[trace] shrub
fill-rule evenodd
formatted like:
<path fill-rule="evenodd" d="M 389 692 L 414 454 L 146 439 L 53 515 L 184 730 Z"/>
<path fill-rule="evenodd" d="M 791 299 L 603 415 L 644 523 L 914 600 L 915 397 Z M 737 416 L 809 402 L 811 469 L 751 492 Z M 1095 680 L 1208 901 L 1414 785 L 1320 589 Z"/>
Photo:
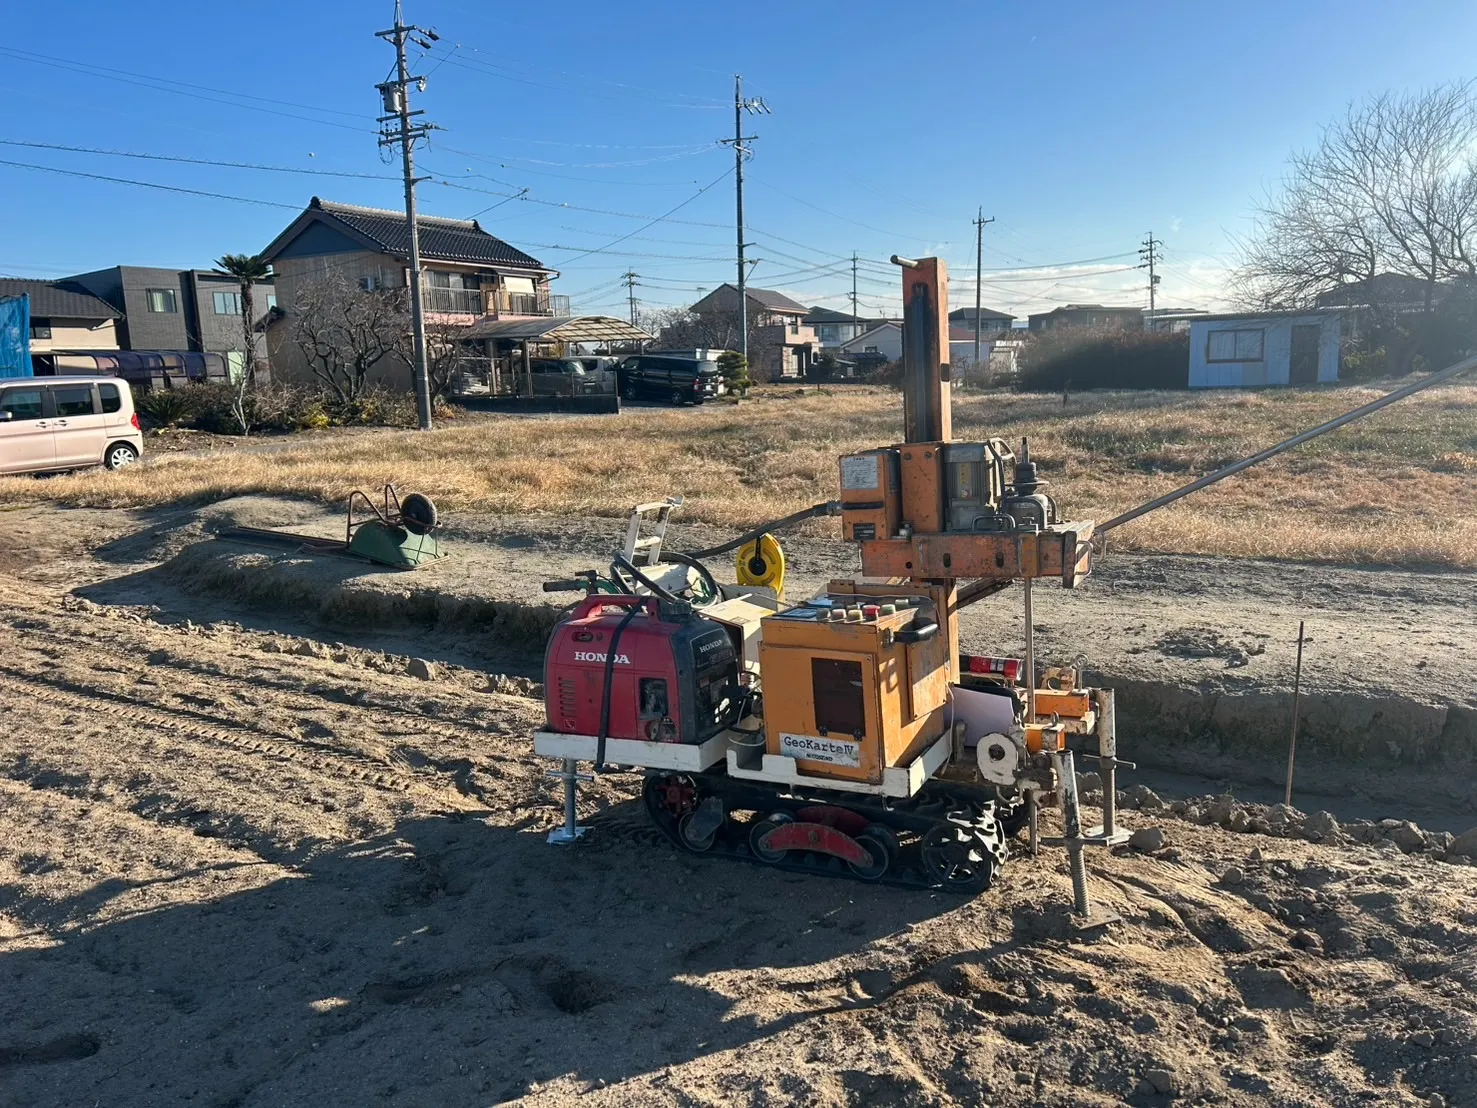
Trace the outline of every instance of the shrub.
<path fill-rule="evenodd" d="M 1378 379 L 1387 375 L 1389 362 L 1386 347 L 1382 345 L 1371 349 L 1352 348 L 1345 351 L 1341 357 L 1339 375 L 1341 381 L 1365 381 Z"/>
<path fill-rule="evenodd" d="M 253 429 L 269 432 L 289 432 L 340 426 L 415 426 L 416 418 L 414 399 L 408 394 L 379 390 L 368 391 L 349 403 L 339 402 L 330 391 L 302 385 L 275 385 L 259 388 L 246 396 L 249 416 Z M 190 385 L 174 389 L 162 389 L 139 395 L 137 409 L 158 427 L 181 426 L 217 434 L 237 434 L 238 425 L 233 414 L 231 386 L 222 382 Z M 453 410 L 443 403 L 437 406 L 441 418 L 448 418 Z"/>
<path fill-rule="evenodd" d="M 1018 387 L 1030 391 L 1057 391 L 1065 389 L 1183 389 L 1188 388 L 1189 332 L 1170 333 L 1135 330 L 1086 331 L 1078 328 L 1044 331 L 1031 337 L 1021 354 Z"/>
<path fill-rule="evenodd" d="M 190 416 L 192 408 L 191 399 L 187 389 L 159 389 L 141 393 L 136 397 L 135 406 L 138 413 L 152 424 L 159 427 L 173 427 L 186 420 Z"/>
<path fill-rule="evenodd" d="M 744 396 L 753 383 L 749 371 L 748 361 L 741 352 L 725 351 L 717 358 L 717 364 L 729 392 Z"/>
<path fill-rule="evenodd" d="M 903 360 L 894 361 L 884 361 L 880 363 L 874 363 L 869 378 L 870 382 L 892 388 L 901 389 L 903 376 Z M 859 359 L 858 364 L 858 373 L 862 370 L 863 364 Z"/>

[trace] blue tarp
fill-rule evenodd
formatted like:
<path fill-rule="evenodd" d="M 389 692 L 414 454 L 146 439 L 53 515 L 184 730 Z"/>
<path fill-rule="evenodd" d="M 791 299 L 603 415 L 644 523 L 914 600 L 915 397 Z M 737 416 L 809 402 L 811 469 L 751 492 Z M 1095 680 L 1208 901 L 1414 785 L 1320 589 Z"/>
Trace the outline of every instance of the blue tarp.
<path fill-rule="evenodd" d="M 0 297 L 0 378 L 34 376 L 29 345 L 30 330 L 29 297 L 25 293 L 17 297 Z"/>

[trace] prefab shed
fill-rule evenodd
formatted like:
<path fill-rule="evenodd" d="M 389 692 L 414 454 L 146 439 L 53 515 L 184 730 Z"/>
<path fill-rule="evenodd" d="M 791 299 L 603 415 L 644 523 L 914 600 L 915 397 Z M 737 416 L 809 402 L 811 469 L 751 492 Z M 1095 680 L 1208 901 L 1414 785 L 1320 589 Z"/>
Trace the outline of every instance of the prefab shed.
<path fill-rule="evenodd" d="M 1208 315 L 1191 319 L 1188 385 L 1192 388 L 1222 388 L 1306 385 L 1336 382 L 1339 378 L 1342 310 L 1314 310 L 1305 312 L 1281 312 Z"/>

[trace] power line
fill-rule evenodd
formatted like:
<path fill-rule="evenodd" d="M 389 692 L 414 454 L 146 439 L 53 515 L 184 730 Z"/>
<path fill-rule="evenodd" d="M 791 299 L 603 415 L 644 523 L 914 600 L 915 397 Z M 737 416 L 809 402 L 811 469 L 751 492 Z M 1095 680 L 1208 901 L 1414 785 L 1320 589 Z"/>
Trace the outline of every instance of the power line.
<path fill-rule="evenodd" d="M 626 235 L 621 236 L 600 247 L 587 250 L 566 261 L 571 262 L 597 252 L 602 252 L 638 234 L 642 231 L 668 218 L 674 213 L 680 210 L 726 178 L 730 171 L 726 170 L 720 176 L 698 190 L 694 194 L 659 216 L 653 218 L 647 223 Z"/>
<path fill-rule="evenodd" d="M 564 251 L 583 251 L 575 256 L 581 258 L 596 254 L 613 254 L 625 258 L 645 258 L 678 261 L 687 261 L 710 262 L 726 261 L 727 257 L 717 256 L 683 256 L 609 249 L 608 247 L 588 248 L 568 244 L 564 244 L 524 241 L 524 245 L 540 249 Z M 560 263 L 562 268 L 567 263 Z"/>
<path fill-rule="evenodd" d="M 64 175 L 148 188 L 209 198 L 295 210 L 299 210 L 300 205 L 232 195 L 104 175 L 8 160 L 0 160 L 0 166 L 28 169 Z"/>
<path fill-rule="evenodd" d="M 859 227 L 896 238 L 912 238 L 916 236 L 904 235 L 857 221 L 790 194 L 765 181 L 758 181 L 762 186 L 805 206 L 845 222 L 851 223 Z"/>
<path fill-rule="evenodd" d="M 670 107 L 709 110 L 723 107 L 722 102 L 702 103 L 685 103 L 648 96 L 622 96 L 600 91 L 589 87 L 590 76 L 586 74 L 569 74 L 579 78 L 583 83 L 575 85 L 562 85 L 520 76 L 516 70 L 478 58 L 464 57 L 456 60 L 448 56 L 444 63 L 456 67 L 513 82 L 560 92 L 574 93 L 617 102 L 635 99 Z M 618 82 L 607 83 L 639 91 L 657 92 L 657 96 L 681 96 L 690 94 L 676 93 L 661 93 L 656 90 L 643 90 L 640 86 L 622 85 Z M 472 53 L 481 54 L 476 48 L 468 48 Z"/>
<path fill-rule="evenodd" d="M 684 225 L 723 229 L 727 229 L 729 225 L 711 222 L 675 219 L 665 216 L 654 217 L 641 214 L 594 208 L 566 202 L 548 200 L 529 195 L 520 198 L 525 202 L 550 207 L 627 219 L 661 221 Z M 439 175 L 435 183 L 448 187 L 495 196 L 514 198 L 516 194 L 496 191 L 457 183 L 462 178 Z M 448 147 L 443 144 L 438 149 L 480 159 L 478 155 Z M 502 182 L 490 177 L 483 177 L 516 189 L 520 187 L 507 182 Z"/>
<path fill-rule="evenodd" d="M 245 169 L 272 172 L 373 180 L 397 180 L 396 176 L 385 174 L 375 174 L 307 168 L 288 167 L 157 154 L 65 145 L 61 144 L 7 139 L 0 139 L 0 145 L 102 155 L 135 159 Z"/>
<path fill-rule="evenodd" d="M 466 217 L 469 220 L 474 220 L 490 211 L 497 209 L 514 200 L 522 199 L 529 190 L 525 189 L 520 192 L 512 195 L 506 198 L 479 210 Z"/>
<path fill-rule="evenodd" d="M 335 127 L 362 133 L 370 129 L 263 107 L 200 95 L 201 92 L 298 108 L 305 110 L 360 119 L 357 114 L 326 108 L 218 89 L 153 75 L 136 73 L 24 51 L 0 45 L 0 54 L 22 61 L 59 68 L 82 74 L 178 95 L 188 96 L 238 108 Z M 180 88 L 170 88 L 165 85 L 176 85 Z"/>

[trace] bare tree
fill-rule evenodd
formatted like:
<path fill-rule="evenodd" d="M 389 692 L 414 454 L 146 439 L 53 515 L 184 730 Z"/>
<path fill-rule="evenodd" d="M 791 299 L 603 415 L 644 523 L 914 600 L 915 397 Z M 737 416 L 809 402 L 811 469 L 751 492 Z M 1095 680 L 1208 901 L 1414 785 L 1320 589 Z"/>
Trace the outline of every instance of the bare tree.
<path fill-rule="evenodd" d="M 468 327 L 464 324 L 428 323 L 426 330 L 427 352 L 427 367 L 431 398 L 444 397 L 450 392 L 460 372 L 474 363 L 487 361 L 486 356 L 478 357 L 462 339 Z M 408 361 L 411 356 L 411 348 L 407 342 L 404 354 Z"/>
<path fill-rule="evenodd" d="M 366 291 L 349 282 L 342 274 L 331 273 L 301 285 L 295 298 L 291 319 L 293 340 L 303 354 L 311 373 L 345 406 L 357 400 L 364 393 L 369 372 L 388 357 L 409 365 L 405 355 L 410 329 L 410 317 L 404 290 Z"/>
<path fill-rule="evenodd" d="M 1477 83 L 1463 81 L 1408 95 L 1387 94 L 1350 106 L 1344 118 L 1326 128 L 1316 148 L 1294 155 L 1284 184 L 1258 210 L 1255 230 L 1243 246 L 1236 284 L 1242 300 L 1257 308 L 1300 308 L 1330 299 L 1369 306 L 1380 343 L 1389 343 L 1390 368 L 1408 372 L 1425 339 L 1450 279 L 1477 277 Z M 1417 306 L 1412 312 L 1409 294 L 1388 291 L 1386 274 L 1396 274 L 1406 289 L 1417 289 Z"/>
<path fill-rule="evenodd" d="M 645 314 L 639 317 L 641 328 L 659 336 L 661 347 L 672 349 L 707 349 L 737 351 L 741 348 L 739 315 L 737 311 L 693 313 L 689 308 L 672 308 Z M 771 321 L 763 312 L 752 310 L 747 315 L 749 338 L 749 359 L 747 366 L 756 380 L 765 381 L 768 377 L 765 367 L 769 365 L 771 357 L 781 344 L 774 341 Z"/>

